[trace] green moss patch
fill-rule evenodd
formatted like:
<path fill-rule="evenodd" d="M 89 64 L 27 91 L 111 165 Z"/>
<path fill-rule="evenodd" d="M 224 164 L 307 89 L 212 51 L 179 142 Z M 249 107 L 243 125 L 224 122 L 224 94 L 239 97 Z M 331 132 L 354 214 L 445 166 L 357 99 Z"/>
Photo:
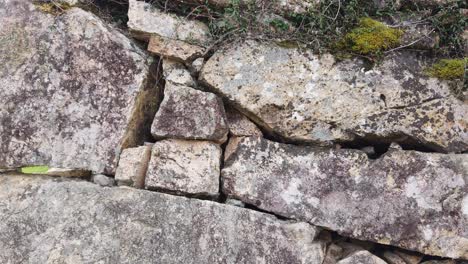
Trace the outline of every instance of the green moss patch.
<path fill-rule="evenodd" d="M 45 174 L 48 172 L 49 168 L 48 166 L 28 166 L 26 167 L 22 167 L 20 170 L 21 173 L 28 174 Z"/>
<path fill-rule="evenodd" d="M 51 1 L 52 2 L 42 3 L 38 3 L 36 2 L 35 4 L 40 11 L 54 15 L 59 15 L 63 13 L 72 7 L 70 4 L 61 2 Z"/>
<path fill-rule="evenodd" d="M 465 72 L 465 67 L 468 62 L 468 57 L 463 59 L 443 59 L 434 64 L 429 68 L 426 71 L 429 76 L 434 77 L 441 79 L 448 80 L 463 79 Z"/>
<path fill-rule="evenodd" d="M 367 17 L 360 19 L 358 26 L 345 35 L 343 40 L 337 45 L 341 48 L 358 54 L 369 55 L 378 54 L 386 50 L 397 47 L 400 43 L 401 36 L 403 35 L 403 31 L 398 29 L 391 28 L 380 22 Z"/>

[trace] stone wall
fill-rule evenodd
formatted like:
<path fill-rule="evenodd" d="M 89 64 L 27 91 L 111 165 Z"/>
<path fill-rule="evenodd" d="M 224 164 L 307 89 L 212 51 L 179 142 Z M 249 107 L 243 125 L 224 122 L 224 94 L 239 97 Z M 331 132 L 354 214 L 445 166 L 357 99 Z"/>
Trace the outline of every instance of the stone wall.
<path fill-rule="evenodd" d="M 299 263 L 323 264 L 348 263 L 409 264 L 466 263 L 468 257 L 468 103 L 452 92 L 453 82 L 430 77 L 424 72 L 435 61 L 429 53 L 403 48 L 390 52 L 371 68 L 363 57 L 346 58 L 278 45 L 273 41 L 250 39 L 216 45 L 207 24 L 159 9 L 148 2 L 129 0 L 127 29 L 117 28 L 88 10 L 81 1 L 61 1 L 0 0 L 0 170 L 0 263 Z M 277 1 L 273 10 L 278 16 L 293 12 L 300 13 L 317 5 L 320 1 Z M 52 3 L 60 12 L 46 13 L 43 5 Z M 417 1 L 432 8 L 444 1 Z M 218 9 L 230 5 L 225 1 L 210 1 Z M 373 1 L 379 8 L 388 5 L 387 1 Z M 247 0 L 240 5 L 252 5 Z"/>

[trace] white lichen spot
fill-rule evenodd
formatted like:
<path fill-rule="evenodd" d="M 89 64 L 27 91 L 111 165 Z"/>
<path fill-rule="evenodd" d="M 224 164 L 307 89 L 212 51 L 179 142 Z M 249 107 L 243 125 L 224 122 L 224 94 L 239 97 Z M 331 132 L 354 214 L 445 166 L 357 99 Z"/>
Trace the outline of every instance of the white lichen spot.
<path fill-rule="evenodd" d="M 297 203 L 301 203 L 301 199 L 303 195 L 299 190 L 299 188 L 302 183 L 302 181 L 298 179 L 292 179 L 289 184 L 286 190 L 282 193 L 281 194 L 281 198 L 288 204 Z"/>
<path fill-rule="evenodd" d="M 466 195 L 463 199 L 461 204 L 461 208 L 462 214 L 463 214 L 468 217 L 468 195 Z"/>
<path fill-rule="evenodd" d="M 240 74 L 236 74 L 234 77 L 234 80 L 239 80 L 243 78 L 243 75 L 239 73 Z"/>
<path fill-rule="evenodd" d="M 431 241 L 431 240 L 433 236 L 433 230 L 429 227 L 425 227 L 423 230 L 423 236 L 426 241 Z"/>

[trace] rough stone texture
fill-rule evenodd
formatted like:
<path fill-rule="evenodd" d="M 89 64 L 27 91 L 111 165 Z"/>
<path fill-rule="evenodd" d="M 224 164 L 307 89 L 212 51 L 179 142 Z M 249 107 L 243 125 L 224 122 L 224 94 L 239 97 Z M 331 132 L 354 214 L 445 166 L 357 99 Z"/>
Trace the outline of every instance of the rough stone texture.
<path fill-rule="evenodd" d="M 190 66 L 189 69 L 192 73 L 198 75 L 202 68 L 204 64 L 205 63 L 204 58 L 199 58 L 195 60 L 194 60 Z"/>
<path fill-rule="evenodd" d="M 103 188 L 88 182 L 67 181 L 40 177 L 14 177 L 0 177 L 0 263 L 7 263 L 133 263 L 156 263 L 160 264 L 173 263 L 268 263 L 272 264 L 295 263 L 321 264 L 324 253 L 324 243 L 313 240 L 319 230 L 307 224 L 282 221 L 265 214 L 241 208 L 219 204 L 208 201 L 195 200 L 124 187 L 118 188 Z"/>
<path fill-rule="evenodd" d="M 357 150 L 338 150 L 280 144 L 256 137 L 242 139 L 238 144 L 235 153 L 230 155 L 222 171 L 223 191 L 230 197 L 256 206 L 261 209 L 290 218 L 303 220 L 336 231 L 342 235 L 396 246 L 429 254 L 453 258 L 468 258 L 468 154 L 435 154 L 412 151 L 391 150 L 377 160 L 369 160 L 366 154 Z"/>
<path fill-rule="evenodd" d="M 341 259 L 343 253 L 343 249 L 337 245 L 335 244 L 330 244 L 327 248 L 326 255 L 323 264 L 335 264 L 337 263 L 339 259 Z"/>
<path fill-rule="evenodd" d="M 364 251 L 359 251 L 340 261 L 336 264 L 387 264 L 385 261 L 367 251 L 363 250 Z"/>
<path fill-rule="evenodd" d="M 183 41 L 175 40 L 168 38 L 162 37 L 158 35 L 154 35 L 150 37 L 148 47 L 148 51 L 162 57 L 181 61 L 189 64 L 196 59 L 203 56 L 205 49 L 202 47 L 195 45 L 189 44 Z"/>
<path fill-rule="evenodd" d="M 196 85 L 195 81 L 188 70 L 185 67 L 182 63 L 172 60 L 164 60 L 163 63 L 163 74 L 166 82 L 170 82 L 177 85 L 189 86 L 190 87 L 196 87 Z"/>
<path fill-rule="evenodd" d="M 372 141 L 386 142 L 397 141 L 409 144 L 421 144 L 439 151 L 460 152 L 468 150 L 468 131 L 466 119 L 468 112 L 468 105 L 456 99 L 451 95 L 448 83 L 424 76 L 424 69 L 429 63 L 415 53 L 407 52 L 394 53 L 388 56 L 371 70 L 366 71 L 364 62 L 358 59 L 337 62 L 331 55 L 324 54 L 320 57 L 307 51 L 283 48 L 270 44 L 262 44 L 252 41 L 247 41 L 218 52 L 208 60 L 201 73 L 201 80 L 214 91 L 229 100 L 239 110 L 272 134 L 277 134 L 290 141 L 329 144 L 333 142 L 351 141 L 362 138 Z"/>
<path fill-rule="evenodd" d="M 389 264 L 409 264 L 405 262 L 405 260 L 395 253 L 394 253 L 390 251 L 385 251 L 383 255 L 383 259 Z"/>
<path fill-rule="evenodd" d="M 419 253 L 415 252 L 408 252 L 406 251 L 404 252 L 400 250 L 396 250 L 393 252 L 403 259 L 406 263 L 407 264 L 418 264 L 422 261 L 423 257 L 423 255 Z"/>
<path fill-rule="evenodd" d="M 91 176 L 91 172 L 86 170 L 65 169 L 58 168 L 49 168 L 47 172 L 45 174 L 49 175 L 50 176 L 65 177 L 69 177 L 82 178 Z"/>
<path fill-rule="evenodd" d="M 93 183 L 97 184 L 103 187 L 111 187 L 115 185 L 115 181 L 113 178 L 100 174 L 95 174 L 97 175 L 93 175 L 91 179 Z"/>
<path fill-rule="evenodd" d="M 393 26 L 397 26 L 404 31 L 401 41 L 400 45 L 404 46 L 408 46 L 412 48 L 423 49 L 433 49 L 439 47 L 440 36 L 436 32 L 435 28 L 431 26 L 428 22 L 424 23 L 424 14 L 412 13 L 408 18 L 408 15 L 398 13 L 391 17 Z"/>
<path fill-rule="evenodd" d="M 246 136 L 262 136 L 262 133 L 253 122 L 232 107 L 226 107 L 226 112 L 227 122 L 229 127 L 229 131 L 232 136 L 239 136 L 237 137 Z"/>
<path fill-rule="evenodd" d="M 150 159 L 152 146 L 150 145 L 146 145 L 133 148 L 124 149 L 120 157 L 119 164 L 116 171 L 115 178 L 119 185 L 126 185 L 138 188 L 144 187 L 145 177 Z"/>
<path fill-rule="evenodd" d="M 423 264 L 456 264 L 458 263 L 454 260 L 430 260 L 432 261 L 427 261 L 421 263 Z"/>
<path fill-rule="evenodd" d="M 150 58 L 133 43 L 117 31 L 107 26 L 97 17 L 78 8 L 72 8 L 62 15 L 57 17 L 38 11 L 30 0 L 0 0 L 0 66 L 0 98 L 0 167 L 18 167 L 26 165 L 46 165 L 59 168 L 91 170 L 97 172 L 114 173 L 116 162 L 120 149 L 137 143 L 150 129 L 145 124 L 149 116 L 153 116 L 157 108 L 157 96 L 158 92 L 150 73 Z"/>
<path fill-rule="evenodd" d="M 165 190 L 181 194 L 212 196 L 217 196 L 219 193 L 219 186 L 220 170 L 222 150 L 217 144 L 206 141 L 200 141 L 178 140 L 170 139 L 157 142 L 153 147 L 150 161 L 146 176 L 145 187 L 151 189 Z"/>
<path fill-rule="evenodd" d="M 206 92 L 199 91 L 189 87 L 181 86 L 177 86 L 170 83 L 166 83 L 164 99 L 154 119 L 152 126 L 152 133 L 155 138 L 170 138 L 187 139 L 208 140 L 218 142 L 223 142 L 227 140 L 228 128 L 225 117 L 226 116 L 222 100 L 214 94 Z"/>
<path fill-rule="evenodd" d="M 129 20 L 127 24 L 129 29 L 133 34 L 137 38 L 148 41 L 151 35 L 158 35 L 162 37 L 194 43 L 203 46 L 208 44 L 211 40 L 208 27 L 202 22 L 194 20 L 188 20 L 182 17 L 177 16 L 173 14 L 166 13 L 154 7 L 149 3 L 142 1 L 130 0 L 128 14 Z"/>

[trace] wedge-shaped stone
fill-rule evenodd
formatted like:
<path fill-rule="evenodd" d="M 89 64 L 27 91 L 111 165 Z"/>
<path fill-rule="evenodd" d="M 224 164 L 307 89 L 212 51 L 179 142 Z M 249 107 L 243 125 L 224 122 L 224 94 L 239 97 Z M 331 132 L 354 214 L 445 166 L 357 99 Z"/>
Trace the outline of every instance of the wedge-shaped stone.
<path fill-rule="evenodd" d="M 175 85 L 169 82 L 165 86 L 165 96 L 160 108 L 155 117 L 152 126 L 152 133 L 155 138 L 168 138 L 189 139 L 206 140 L 218 142 L 223 142 L 227 139 L 228 129 L 226 120 L 226 116 L 222 100 L 213 93 L 204 92 L 188 87 Z"/>
<path fill-rule="evenodd" d="M 148 41 L 151 35 L 158 35 L 167 38 L 184 41 L 191 43 L 195 43 L 202 46 L 207 45 L 211 40 L 208 26 L 199 21 L 186 19 L 169 13 L 164 12 L 155 7 L 150 3 L 144 1 L 130 0 L 128 14 L 129 20 L 127 24 L 129 29 L 133 34 L 137 38 Z"/>
<path fill-rule="evenodd" d="M 204 141 L 176 140 L 172 139 L 157 142 L 153 147 L 145 184 L 146 188 L 164 190 L 176 193 L 193 195 L 216 196 L 219 194 L 219 185 L 221 158 L 222 152 L 220 146 L 212 142 Z"/>
<path fill-rule="evenodd" d="M 111 174 L 115 172 L 116 158 L 122 148 L 135 145 L 144 140 L 144 136 L 150 136 L 150 128 L 146 124 L 151 121 L 157 108 L 157 101 L 158 90 L 150 72 L 150 58 L 132 42 L 119 32 L 107 26 L 97 16 L 74 7 L 58 17 L 38 11 L 36 6 L 29 0 L 0 0 L 0 72 L 0 167 L 16 167 L 32 165 L 48 165 L 56 168 L 89 170 Z"/>
<path fill-rule="evenodd" d="M 369 141 L 401 142 L 408 144 L 421 144 L 439 151 L 452 152 L 462 152 L 468 149 L 468 124 L 465 119 L 468 114 L 468 104 L 452 97 L 448 82 L 425 77 L 424 70 L 428 64 L 426 59 L 410 52 L 395 53 L 388 56 L 371 70 L 365 70 L 366 66 L 364 62 L 358 59 L 337 62 L 331 55 L 318 56 L 310 52 L 247 41 L 216 53 L 204 66 L 201 75 L 201 80 L 213 90 L 227 99 L 241 111 L 270 133 L 279 135 L 290 141 L 311 142 L 326 144 L 333 142 L 345 142 L 363 138 Z"/>
<path fill-rule="evenodd" d="M 199 46 L 194 45 L 181 41 L 167 38 L 156 35 L 152 35 L 150 39 L 148 46 L 148 51 L 162 57 L 181 61 L 189 64 L 196 59 L 203 56 L 205 49 Z"/>
<path fill-rule="evenodd" d="M 317 228 L 304 223 L 282 221 L 272 216 L 242 208 L 206 201 L 190 199 L 124 187 L 104 188 L 88 182 L 68 181 L 48 178 L 11 176 L 13 177 L 0 177 L 0 217 L 0 263 L 9 263 L 163 263 L 258 263 L 281 264 L 288 263 L 321 264 L 323 259 L 325 244 L 313 239 L 318 232 Z"/>
<path fill-rule="evenodd" d="M 468 259 L 468 154 L 435 154 L 412 151 L 391 150 L 377 160 L 370 160 L 363 152 L 356 150 L 336 150 L 280 144 L 256 137 L 241 139 L 236 149 L 229 157 L 222 172 L 223 190 L 230 197 L 256 206 L 261 209 L 287 217 L 301 220 L 336 231 L 346 236 L 388 244 L 433 255 Z"/>
<path fill-rule="evenodd" d="M 255 124 L 242 114 L 232 107 L 227 107 L 226 112 L 227 122 L 229 127 L 229 131 L 232 136 L 242 137 L 243 136 L 262 136 L 262 133 Z"/>

